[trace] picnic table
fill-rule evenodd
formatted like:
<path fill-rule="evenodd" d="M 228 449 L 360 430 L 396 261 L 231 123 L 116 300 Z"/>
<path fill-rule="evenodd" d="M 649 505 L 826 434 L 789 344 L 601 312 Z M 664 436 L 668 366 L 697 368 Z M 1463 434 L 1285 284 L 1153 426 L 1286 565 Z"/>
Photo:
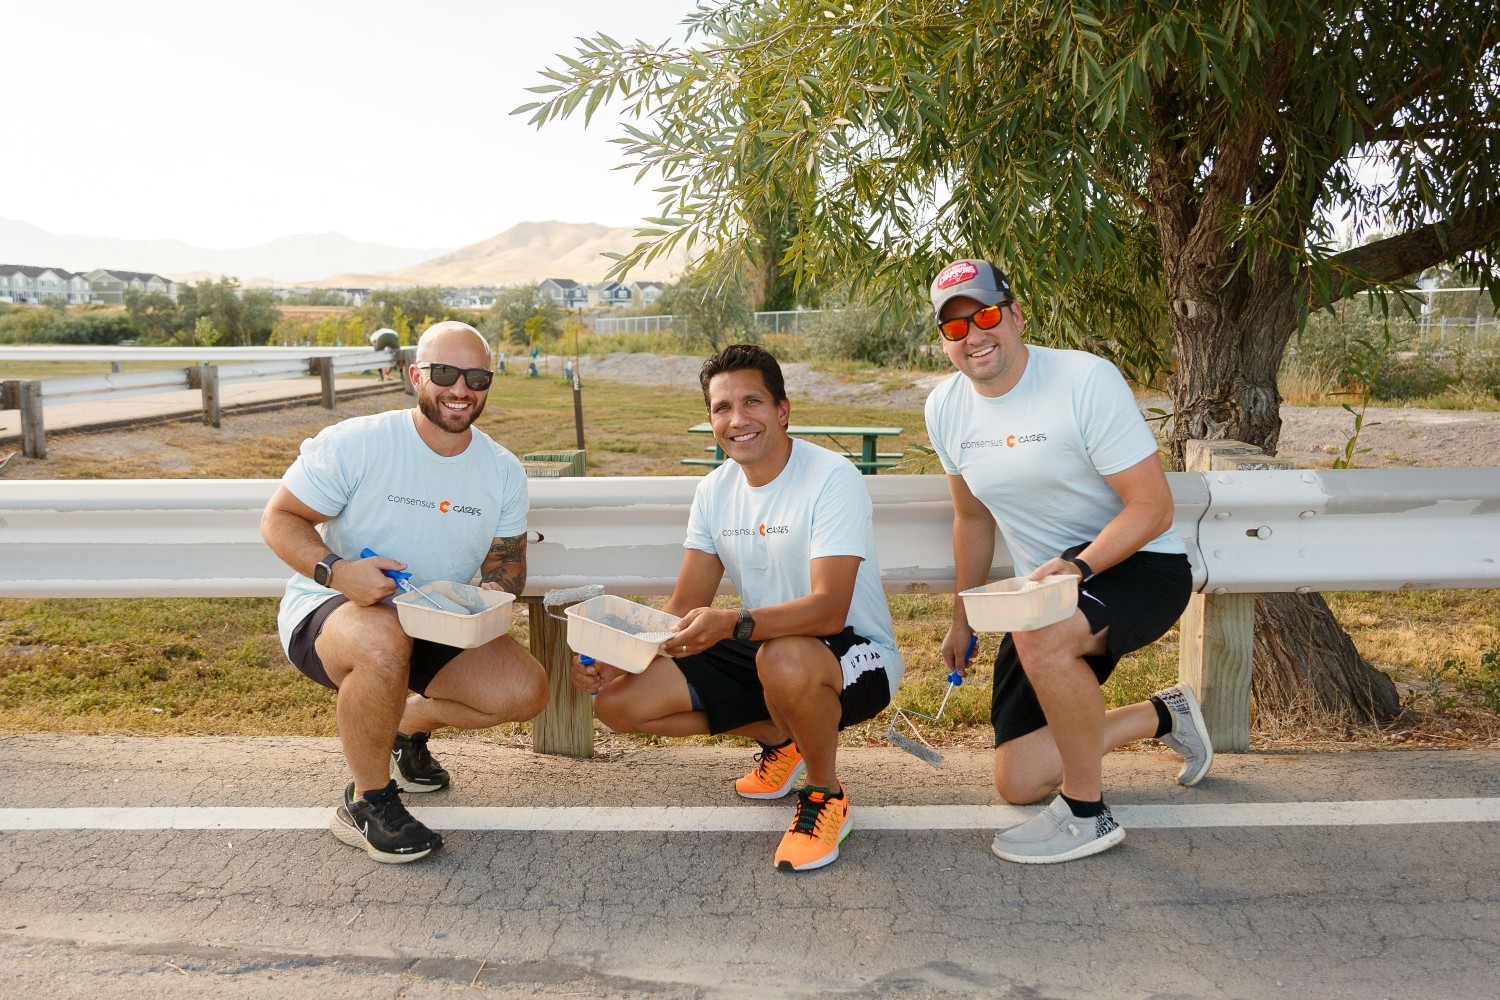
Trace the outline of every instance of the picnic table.
<path fill-rule="evenodd" d="M 788 434 L 795 437 L 821 436 L 832 440 L 836 446 L 834 450 L 848 457 L 864 475 L 872 475 L 898 464 L 903 456 L 902 452 L 881 452 L 877 450 L 880 437 L 896 437 L 905 431 L 900 427 L 869 427 L 826 425 L 793 425 L 787 427 Z M 726 459 L 722 450 L 715 441 L 714 446 L 705 448 L 705 452 L 713 452 L 713 458 L 687 458 L 682 460 L 682 464 L 718 466 Z M 708 422 L 701 422 L 688 428 L 689 433 L 713 434 L 712 425 Z M 860 450 L 856 452 L 845 446 L 844 441 L 855 437 L 861 438 Z"/>

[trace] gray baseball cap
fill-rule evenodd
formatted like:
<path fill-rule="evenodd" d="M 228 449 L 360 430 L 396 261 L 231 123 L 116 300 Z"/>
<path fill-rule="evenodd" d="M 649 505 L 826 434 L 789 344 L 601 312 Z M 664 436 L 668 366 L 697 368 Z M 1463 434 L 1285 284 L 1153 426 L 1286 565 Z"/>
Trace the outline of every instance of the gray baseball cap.
<path fill-rule="evenodd" d="M 1011 300 L 1013 294 L 1004 274 L 987 261 L 976 259 L 962 259 L 949 264 L 941 270 L 931 285 L 930 296 L 935 316 L 940 314 L 945 303 L 951 299 L 962 296 L 972 299 L 984 305 L 993 305 Z"/>

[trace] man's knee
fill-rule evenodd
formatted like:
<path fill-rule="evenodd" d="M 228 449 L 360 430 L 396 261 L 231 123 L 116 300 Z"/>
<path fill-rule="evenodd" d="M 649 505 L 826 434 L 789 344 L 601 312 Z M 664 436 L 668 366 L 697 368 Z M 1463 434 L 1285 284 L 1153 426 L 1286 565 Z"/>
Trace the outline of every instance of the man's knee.
<path fill-rule="evenodd" d="M 819 676 L 818 671 L 809 668 L 809 663 L 817 663 L 820 653 L 829 659 L 828 665 L 837 671 L 837 663 L 824 645 L 819 640 L 809 637 L 789 636 L 769 639 L 760 646 L 755 659 L 758 677 L 765 694 L 773 697 L 779 694 L 795 695 L 829 682 L 829 678 Z"/>
<path fill-rule="evenodd" d="M 1006 743 L 996 749 L 994 776 L 996 791 L 1005 802 L 1015 805 L 1026 805 L 1035 803 L 1046 797 L 1054 789 L 1055 785 L 1042 779 L 1023 763 L 1019 754 L 1008 752 Z"/>
<path fill-rule="evenodd" d="M 332 636 L 327 644 L 320 636 L 318 652 L 330 677 L 354 677 L 404 689 L 407 683 L 412 650 L 412 640 L 398 629 L 382 629 L 376 628 L 355 642 L 339 636 Z"/>
<path fill-rule="evenodd" d="M 611 690 L 608 685 L 592 699 L 595 718 L 607 728 L 616 733 L 632 733 L 640 731 L 642 721 L 631 699 Z"/>

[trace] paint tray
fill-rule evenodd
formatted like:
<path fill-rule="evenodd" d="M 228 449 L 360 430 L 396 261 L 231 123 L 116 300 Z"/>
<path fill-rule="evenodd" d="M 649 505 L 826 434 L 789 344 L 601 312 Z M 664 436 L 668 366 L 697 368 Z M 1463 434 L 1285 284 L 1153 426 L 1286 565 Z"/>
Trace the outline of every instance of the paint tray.
<path fill-rule="evenodd" d="M 403 631 L 409 636 L 461 648 L 471 648 L 483 645 L 504 634 L 509 630 L 512 620 L 514 595 L 506 592 L 490 590 L 444 581 L 434 581 L 424 585 L 422 589 L 429 594 L 450 600 L 462 606 L 471 613 L 464 614 L 436 609 L 427 604 L 418 593 L 408 590 L 393 599 Z"/>
<path fill-rule="evenodd" d="M 1031 581 L 1023 577 L 1010 578 L 961 592 L 969 625 L 976 632 L 996 633 L 1034 630 L 1067 619 L 1077 607 L 1079 577 L 1071 573 L 1047 577 L 1039 581 Z"/>
<path fill-rule="evenodd" d="M 672 629 L 681 619 L 662 611 L 613 595 L 603 595 L 566 607 L 568 645 L 575 652 L 632 673 L 640 673 L 661 653 L 660 646 L 674 634 Z"/>

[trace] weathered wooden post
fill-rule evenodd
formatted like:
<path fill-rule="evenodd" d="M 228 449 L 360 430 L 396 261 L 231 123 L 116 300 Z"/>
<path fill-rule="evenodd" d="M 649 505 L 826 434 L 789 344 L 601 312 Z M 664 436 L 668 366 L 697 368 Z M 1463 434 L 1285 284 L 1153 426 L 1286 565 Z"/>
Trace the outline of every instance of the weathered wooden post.
<path fill-rule="evenodd" d="M 314 357 L 309 360 L 311 371 L 320 377 L 321 389 L 321 404 L 325 409 L 334 410 L 336 405 L 334 377 L 335 373 L 332 357 Z"/>
<path fill-rule="evenodd" d="M 217 366 L 209 363 L 202 363 L 198 370 L 198 380 L 202 395 L 203 420 L 205 425 L 217 428 L 221 427 L 221 412 L 219 380 Z"/>
<path fill-rule="evenodd" d="M 1193 594 L 1179 622 L 1179 680 L 1192 686 L 1197 694 L 1215 751 L 1245 752 L 1249 747 L 1255 594 Z M 1292 468 L 1291 461 L 1269 456 L 1255 446 L 1234 440 L 1188 441 L 1185 451 L 1185 472 L 1237 471 Z"/>
<path fill-rule="evenodd" d="M 571 603 L 546 605 L 542 597 L 527 597 L 522 599 L 528 608 L 530 650 L 547 671 L 550 694 L 547 706 L 532 722 L 533 750 L 537 752 L 587 758 L 592 756 L 593 721 L 591 698 L 573 685 L 569 677 L 572 654 L 566 643 L 566 622 L 559 619 Z"/>
<path fill-rule="evenodd" d="M 7 380 L 0 383 L 0 409 L 16 409 L 20 411 L 22 431 L 22 453 L 29 458 L 46 458 L 45 431 L 42 413 L 41 382 L 34 380 Z"/>
<path fill-rule="evenodd" d="M 416 395 L 416 389 L 410 378 L 410 367 L 415 361 L 415 348 L 403 348 L 393 354 L 399 375 L 407 395 Z"/>

